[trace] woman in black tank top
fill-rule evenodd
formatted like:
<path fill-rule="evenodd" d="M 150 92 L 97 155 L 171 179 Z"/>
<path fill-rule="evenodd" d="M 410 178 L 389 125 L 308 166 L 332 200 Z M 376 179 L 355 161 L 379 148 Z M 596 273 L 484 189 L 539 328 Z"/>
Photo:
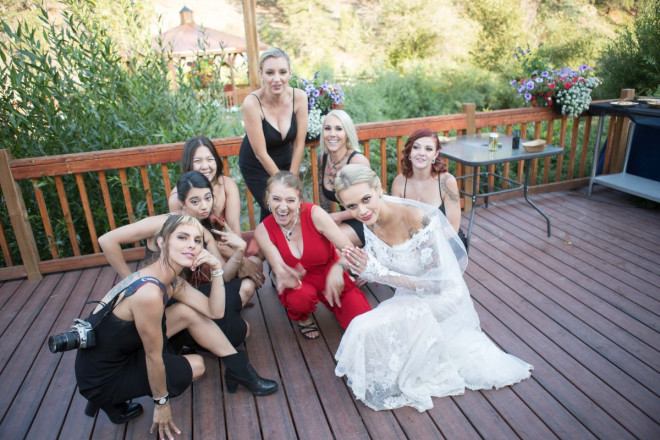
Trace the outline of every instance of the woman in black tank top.
<path fill-rule="evenodd" d="M 323 150 L 319 175 L 321 192 L 328 200 L 339 203 L 334 190 L 334 184 L 337 173 L 347 164 L 359 164 L 369 167 L 369 161 L 364 155 L 360 153 L 356 129 L 354 124 L 349 115 L 344 110 L 332 110 L 325 117 L 322 124 L 322 131 L 320 141 L 320 146 Z M 361 247 L 364 243 L 364 232 L 362 223 L 355 219 L 340 205 L 340 211 L 331 214 L 332 218 L 339 224 L 341 229 L 354 245 Z"/>
<path fill-rule="evenodd" d="M 303 156 L 307 129 L 308 107 L 307 96 L 304 91 L 290 87 L 288 83 L 291 76 L 290 59 L 282 49 L 272 48 L 264 52 L 260 59 L 260 74 L 263 86 L 246 97 L 242 109 L 246 133 L 239 152 L 239 166 L 246 185 L 261 207 L 261 221 L 269 214 L 264 200 L 266 183 L 269 177 L 282 170 L 289 170 L 297 176 Z"/>
<path fill-rule="evenodd" d="M 413 199 L 439 208 L 450 222 L 465 246 L 466 242 L 464 234 L 460 227 L 461 215 L 460 201 L 458 187 L 455 177 L 448 172 L 446 164 L 439 156 L 440 144 L 437 133 L 428 129 L 422 129 L 414 132 L 408 139 L 403 150 L 401 162 L 402 174 L 397 175 L 392 183 L 391 196 Z"/>

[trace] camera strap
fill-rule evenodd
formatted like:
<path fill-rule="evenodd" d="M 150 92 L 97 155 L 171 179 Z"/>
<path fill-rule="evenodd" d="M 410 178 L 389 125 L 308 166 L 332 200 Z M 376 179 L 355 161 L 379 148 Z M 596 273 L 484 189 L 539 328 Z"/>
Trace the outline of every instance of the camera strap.
<path fill-rule="evenodd" d="M 114 309 L 117 305 L 121 293 L 124 293 L 123 298 L 129 297 L 145 284 L 150 283 L 156 284 L 163 291 L 163 304 L 166 305 L 168 301 L 167 289 L 164 284 L 154 277 L 142 277 L 130 276 L 112 289 L 106 296 L 108 302 L 106 303 L 102 301 L 89 301 L 88 304 L 93 303 L 100 303 L 105 310 L 100 317 L 96 322 L 92 324 L 92 329 L 95 329 Z M 92 319 L 97 315 L 92 312 L 87 321 L 91 323 Z M 97 313 L 101 314 L 101 310 Z"/>

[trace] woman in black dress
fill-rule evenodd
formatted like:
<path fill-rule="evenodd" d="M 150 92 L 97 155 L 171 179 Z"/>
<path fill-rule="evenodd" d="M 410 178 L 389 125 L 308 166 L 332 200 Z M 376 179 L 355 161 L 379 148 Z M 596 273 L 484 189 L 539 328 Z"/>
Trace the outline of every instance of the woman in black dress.
<path fill-rule="evenodd" d="M 242 109 L 246 133 L 239 152 L 239 166 L 246 184 L 261 208 L 261 221 L 269 214 L 265 204 L 265 190 L 268 178 L 281 170 L 288 170 L 297 176 L 302 160 L 307 129 L 308 109 L 307 96 L 304 91 L 290 87 L 288 83 L 291 77 L 291 67 L 288 55 L 280 49 L 272 48 L 267 50 L 261 55 L 259 72 L 262 80 L 262 87 L 246 97 Z"/>
<path fill-rule="evenodd" d="M 156 261 L 128 277 L 108 293 L 90 316 L 88 321 L 95 326 L 96 344 L 93 348 L 78 349 L 75 370 L 79 391 L 89 401 L 85 413 L 92 417 L 100 407 L 115 424 L 127 423 L 142 413 L 142 405 L 130 404 L 126 400 L 146 395 L 153 396 L 155 405 L 151 430 L 157 429 L 159 438 L 173 438 L 171 430 L 180 433 L 173 420 L 168 399 L 181 393 L 196 379 L 204 373 L 204 362 L 200 355 L 178 356 L 168 349 L 168 337 L 186 328 L 198 343 L 223 360 L 226 366 L 225 378 L 229 392 L 235 392 L 239 383 L 256 395 L 266 395 L 277 391 L 277 383 L 261 378 L 248 363 L 245 352 L 237 352 L 212 319 L 222 317 L 225 309 L 225 293 L 220 260 L 202 247 L 203 235 L 202 227 L 196 219 L 186 215 L 171 215 L 157 235 L 158 256 Z M 211 294 L 208 298 L 177 277 L 184 268 L 196 269 L 204 264 L 212 268 Z M 169 297 L 177 299 L 177 303 L 165 308 Z"/>

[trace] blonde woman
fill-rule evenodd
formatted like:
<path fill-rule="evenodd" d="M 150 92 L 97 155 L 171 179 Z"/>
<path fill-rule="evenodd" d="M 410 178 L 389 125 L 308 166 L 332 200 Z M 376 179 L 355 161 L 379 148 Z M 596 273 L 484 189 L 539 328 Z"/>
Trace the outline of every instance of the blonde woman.
<path fill-rule="evenodd" d="M 363 225 L 351 216 L 349 212 L 344 210 L 335 194 L 334 183 L 338 172 L 347 164 L 357 164 L 369 167 L 369 160 L 359 150 L 357 134 L 354 123 L 348 114 L 342 110 L 332 110 L 325 117 L 322 124 L 322 134 L 320 140 L 320 145 L 323 151 L 321 156 L 320 173 L 320 185 L 322 193 L 329 200 L 339 203 L 341 211 L 330 214 L 340 228 L 355 246 L 362 246 L 364 242 L 364 234 Z"/>
<path fill-rule="evenodd" d="M 263 85 L 257 90 L 246 97 L 242 109 L 246 133 L 239 152 L 239 166 L 246 184 L 261 208 L 261 221 L 269 214 L 266 208 L 264 197 L 267 179 L 282 170 L 291 171 L 294 175 L 298 174 L 303 155 L 307 129 L 308 109 L 307 96 L 303 90 L 292 88 L 288 84 L 292 74 L 290 60 L 286 52 L 277 48 L 270 48 L 261 55 L 260 60 L 259 72 Z"/>

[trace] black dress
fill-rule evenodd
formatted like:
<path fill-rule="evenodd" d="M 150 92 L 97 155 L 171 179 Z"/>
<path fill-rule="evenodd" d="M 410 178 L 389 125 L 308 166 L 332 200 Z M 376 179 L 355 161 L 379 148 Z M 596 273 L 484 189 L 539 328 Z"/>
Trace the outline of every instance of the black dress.
<path fill-rule="evenodd" d="M 342 212 L 345 209 L 338 200 L 334 191 L 328 190 L 323 183 L 323 175 L 324 177 L 328 154 L 323 152 L 321 170 L 321 189 L 324 195 L 327 199 L 338 203 L 339 207 Z M 350 226 L 355 232 L 363 245 L 365 244 L 364 229 L 363 223 L 353 217 L 342 222 Z M 353 151 L 348 158 L 346 164 L 350 164 L 351 159 L 360 152 L 356 151 Z"/>
<path fill-rule="evenodd" d="M 112 309 L 113 303 L 109 303 L 98 312 L 90 315 L 89 322 L 95 325 L 96 347 L 78 350 L 75 363 L 75 371 L 79 392 L 87 399 L 102 407 L 113 405 L 135 398 L 151 394 L 147 372 L 145 351 L 134 321 L 125 321 L 117 317 L 111 311 L 103 318 L 107 311 Z M 170 396 L 180 395 L 192 383 L 192 369 L 188 361 L 183 356 L 175 355 L 169 346 L 166 336 L 166 325 L 165 314 L 163 314 L 162 322 L 163 346 L 163 361 L 165 366 L 167 389 Z M 153 277 L 144 277 L 136 280 L 125 291 L 124 298 L 136 293 L 145 283 L 155 283 L 162 289 L 164 302 L 167 303 L 167 292 L 165 286 Z"/>
<path fill-rule="evenodd" d="M 261 209 L 260 220 L 261 222 L 269 213 L 266 206 L 265 193 L 267 182 L 270 176 L 256 156 L 246 134 L 243 139 L 239 153 L 239 167 L 245 182 L 248 188 L 257 201 Z M 292 142 L 296 138 L 297 130 L 297 124 L 294 110 L 295 106 L 295 89 L 293 95 L 293 104 L 291 120 L 291 125 L 283 140 L 282 134 L 269 123 L 266 119 L 261 102 L 257 96 L 253 94 L 258 100 L 262 113 L 262 128 L 265 139 L 267 152 L 280 170 L 289 170 L 291 166 L 292 156 Z"/>

